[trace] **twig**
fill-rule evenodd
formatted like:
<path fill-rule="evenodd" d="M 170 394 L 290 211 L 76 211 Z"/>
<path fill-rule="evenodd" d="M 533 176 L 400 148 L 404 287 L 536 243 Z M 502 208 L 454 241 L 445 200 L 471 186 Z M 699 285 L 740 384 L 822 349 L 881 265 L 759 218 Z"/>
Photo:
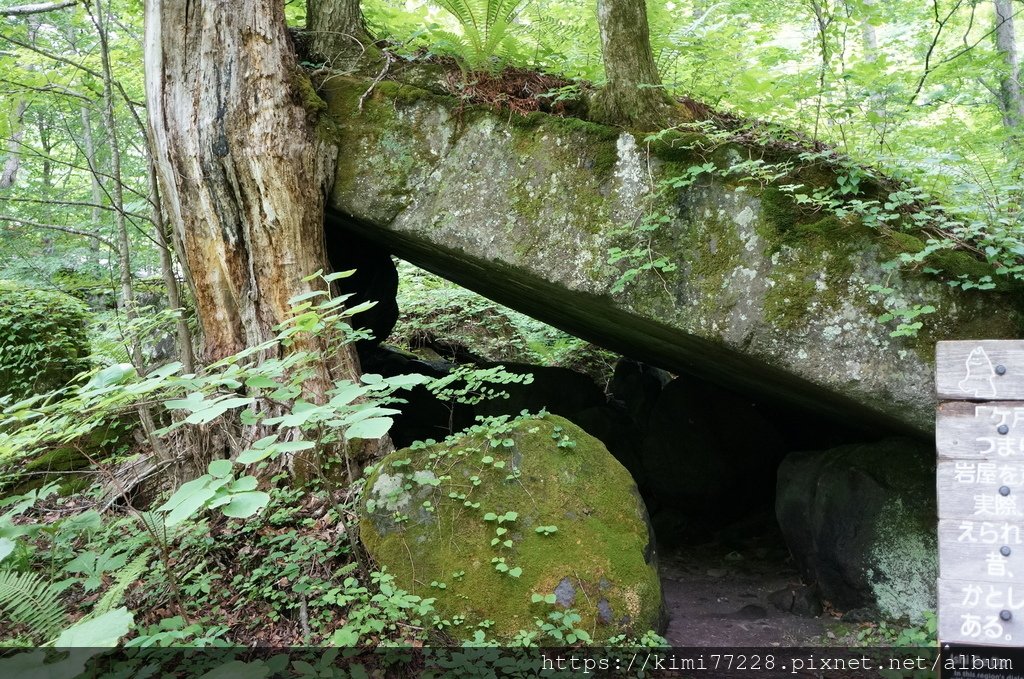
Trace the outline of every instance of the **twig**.
<path fill-rule="evenodd" d="M 377 76 L 366 91 L 360 97 L 358 105 L 358 111 L 362 113 L 365 100 L 373 91 L 376 86 L 385 76 L 389 69 L 393 59 L 391 53 L 385 50 L 382 53 L 385 58 L 385 64 Z"/>

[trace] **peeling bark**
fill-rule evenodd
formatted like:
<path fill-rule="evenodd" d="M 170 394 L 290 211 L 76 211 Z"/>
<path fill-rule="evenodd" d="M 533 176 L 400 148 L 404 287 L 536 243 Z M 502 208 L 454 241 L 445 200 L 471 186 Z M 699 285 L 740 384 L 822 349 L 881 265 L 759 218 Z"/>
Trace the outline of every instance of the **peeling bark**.
<path fill-rule="evenodd" d="M 317 134 L 309 81 L 299 68 L 286 28 L 282 4 L 274 0 L 242 0 L 238 2 L 149 0 L 146 6 L 145 70 L 151 145 L 165 216 L 176 238 L 180 240 L 202 330 L 204 358 L 213 361 L 275 337 L 275 327 L 289 315 L 289 298 L 312 289 L 302 278 L 327 267 L 322 222 L 325 199 L 337 152 Z M 316 375 L 305 382 L 306 398 L 317 401 L 335 378 L 357 379 L 360 370 L 351 346 L 340 356 L 325 357 Z"/>

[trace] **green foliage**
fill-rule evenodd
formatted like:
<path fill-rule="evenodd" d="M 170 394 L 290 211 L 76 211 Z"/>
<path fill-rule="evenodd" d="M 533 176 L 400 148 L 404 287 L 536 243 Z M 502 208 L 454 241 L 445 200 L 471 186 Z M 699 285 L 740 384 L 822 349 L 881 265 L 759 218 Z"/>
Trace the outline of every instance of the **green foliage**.
<path fill-rule="evenodd" d="M 65 624 L 66 614 L 60 599 L 59 589 L 38 573 L 0 569 L 0 608 L 11 622 L 27 626 L 31 638 L 37 641 L 45 641 L 57 635 Z"/>
<path fill-rule="evenodd" d="M 497 71 L 501 64 L 501 58 L 511 50 L 511 34 L 514 29 L 514 21 L 528 0 L 438 0 L 438 4 L 458 22 L 460 29 L 458 33 L 437 28 L 431 31 L 438 47 L 456 57 L 465 72 L 486 71 Z"/>
<path fill-rule="evenodd" d="M 86 333 L 87 311 L 83 304 L 66 295 L 49 290 L 35 289 L 7 281 L 0 281 L 0 402 L 5 397 L 21 399 L 35 393 L 41 393 L 62 387 L 74 376 L 86 368 L 89 345 Z"/>

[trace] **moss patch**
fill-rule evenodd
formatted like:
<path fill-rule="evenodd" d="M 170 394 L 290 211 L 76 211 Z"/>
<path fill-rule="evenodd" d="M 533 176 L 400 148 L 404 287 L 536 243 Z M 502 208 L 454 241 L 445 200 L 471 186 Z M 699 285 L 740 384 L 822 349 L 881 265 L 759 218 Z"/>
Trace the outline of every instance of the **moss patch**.
<path fill-rule="evenodd" d="M 498 640 L 511 640 L 520 629 L 536 630 L 535 621 L 554 609 L 573 608 L 583 617 L 578 626 L 598 641 L 623 632 L 639 634 L 659 626 L 662 598 L 644 506 L 629 475 L 600 442 L 562 418 L 547 416 L 541 419 L 521 419 L 507 431 L 478 434 L 416 450 L 405 448 L 386 457 L 369 478 L 361 515 L 361 536 L 370 554 L 396 576 L 397 585 L 423 597 L 436 597 L 435 607 L 445 619 L 466 621 L 450 630 L 455 636 L 472 637 L 474 626 L 485 620 L 495 621 L 489 632 Z M 534 594 L 558 596 L 556 604 L 531 601 Z M 558 527 L 548 535 L 537 530 L 544 526 Z M 558 447 L 563 437 L 575 445 Z"/>

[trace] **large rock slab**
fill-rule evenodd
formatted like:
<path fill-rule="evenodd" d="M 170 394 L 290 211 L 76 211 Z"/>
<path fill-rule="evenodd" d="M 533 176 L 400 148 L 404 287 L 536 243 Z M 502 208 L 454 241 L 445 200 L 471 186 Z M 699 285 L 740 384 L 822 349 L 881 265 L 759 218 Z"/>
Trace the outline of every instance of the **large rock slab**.
<path fill-rule="evenodd" d="M 367 480 L 360 516 L 360 536 L 373 558 L 395 575 L 397 585 L 425 598 L 436 598 L 435 607 L 444 619 L 465 621 L 449 629 L 452 636 L 470 638 L 480 622 L 491 620 L 488 637 L 509 643 L 522 630 L 538 632 L 535 620 L 546 621 L 550 612 L 576 611 L 583 618 L 574 626 L 587 631 L 598 642 L 620 634 L 639 635 L 662 626 L 663 605 L 654 545 L 644 505 L 629 474 L 599 442 L 568 421 L 552 415 L 540 419 L 522 419 L 501 430 L 482 431 L 433 446 L 403 449 L 384 458 Z M 552 638 L 542 638 L 540 644 L 558 643 Z"/>
<path fill-rule="evenodd" d="M 629 131 L 543 114 L 520 117 L 481 109 L 407 85 L 380 81 L 368 95 L 369 81 L 333 76 L 322 89 L 337 123 L 338 171 L 329 202 L 336 212 L 328 228 L 354 228 L 416 264 L 592 342 L 674 372 L 687 372 L 736 388 L 756 390 L 842 418 L 885 423 L 921 433 L 932 430 L 934 341 L 940 339 L 1020 336 L 1023 315 L 1007 295 L 959 291 L 930 276 L 889 271 L 881 265 L 914 239 L 887 237 L 852 220 L 799 209 L 773 185 L 707 175 L 691 185 L 655 194 L 657 182 L 708 162 L 720 169 L 779 151 L 720 144 L 701 153 L 665 143 L 651 145 Z M 915 338 L 889 336 L 894 327 L 877 322 L 887 295 L 897 307 L 935 306 L 925 331 Z M 634 249 L 651 258 L 664 257 L 677 266 L 673 272 L 645 271 L 623 290 L 612 291 L 629 264 L 608 262 L 612 248 Z M 638 238 L 636 228 L 652 211 L 670 218 L 657 229 Z M 819 167 L 803 176 L 779 179 L 833 185 L 835 177 Z M 893 293 L 870 292 L 871 284 L 892 288 Z"/>

